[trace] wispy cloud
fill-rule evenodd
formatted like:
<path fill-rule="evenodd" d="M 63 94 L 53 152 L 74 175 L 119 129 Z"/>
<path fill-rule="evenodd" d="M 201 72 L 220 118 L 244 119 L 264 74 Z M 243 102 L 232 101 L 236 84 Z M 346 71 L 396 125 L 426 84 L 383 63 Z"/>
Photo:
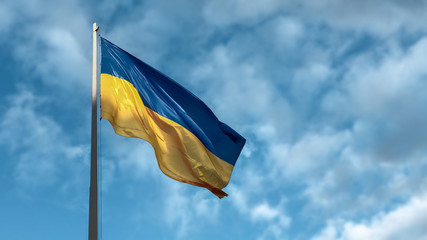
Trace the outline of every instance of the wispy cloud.
<path fill-rule="evenodd" d="M 215 223 L 219 220 L 218 216 L 220 209 L 220 202 L 216 199 L 210 198 L 210 193 L 206 191 L 199 191 L 192 196 L 189 196 L 183 185 L 175 182 L 169 182 L 162 185 L 166 188 L 164 200 L 164 221 L 169 224 L 169 228 L 173 231 L 177 231 L 174 235 L 176 239 L 184 239 L 193 238 L 192 234 L 199 231 L 203 227 L 204 223 Z M 173 180 L 167 179 L 169 181 Z"/>
<path fill-rule="evenodd" d="M 378 213 L 371 218 L 360 222 L 337 220 L 339 221 L 330 222 L 326 228 L 317 236 L 312 239 L 314 240 L 335 240 L 370 239 L 384 240 L 387 239 L 423 239 L 427 237 L 427 232 L 425 228 L 427 205 L 427 200 L 425 195 L 414 197 L 408 202 L 391 211 Z"/>
<path fill-rule="evenodd" d="M 16 180 L 22 186 L 27 190 L 35 191 L 39 188 L 51 187 L 55 185 L 61 194 L 69 196 L 74 195 L 74 189 L 83 185 L 86 181 L 84 168 L 88 166 L 88 156 L 89 150 L 87 145 L 74 144 L 70 142 L 70 138 L 63 132 L 62 127 L 53 119 L 49 116 L 43 113 L 42 106 L 52 99 L 37 96 L 28 90 L 22 89 L 18 94 L 9 97 L 10 105 L 2 115 L 0 123 L 0 144 L 8 150 L 5 154 L 11 158 L 7 161 L 13 162 L 12 167 L 12 175 Z M 64 202 L 65 205 L 70 204 L 70 202 Z"/>

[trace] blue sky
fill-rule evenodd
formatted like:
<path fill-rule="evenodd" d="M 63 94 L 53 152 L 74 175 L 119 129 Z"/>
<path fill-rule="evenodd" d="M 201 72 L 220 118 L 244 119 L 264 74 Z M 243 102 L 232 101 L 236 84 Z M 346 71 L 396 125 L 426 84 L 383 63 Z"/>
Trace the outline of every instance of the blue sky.
<path fill-rule="evenodd" d="M 238 161 L 226 191 L 231 196 L 220 200 L 206 190 L 177 182 L 163 175 L 158 167 L 151 146 L 142 140 L 125 138 L 115 134 L 107 121 L 101 121 L 102 209 L 102 239 L 291 239 L 296 240 L 427 239 L 427 126 L 427 53 L 427 1 L 346 1 L 228 0 L 206 1 L 147 1 L 117 0 L 101 1 L 8 0 L 0 2 L 0 68 L 3 76 L 0 95 L 0 239 L 14 240 L 29 239 L 87 239 L 89 172 L 92 23 L 98 22 L 101 35 L 173 78 L 205 101 L 220 119 L 246 137 L 247 143 Z"/>

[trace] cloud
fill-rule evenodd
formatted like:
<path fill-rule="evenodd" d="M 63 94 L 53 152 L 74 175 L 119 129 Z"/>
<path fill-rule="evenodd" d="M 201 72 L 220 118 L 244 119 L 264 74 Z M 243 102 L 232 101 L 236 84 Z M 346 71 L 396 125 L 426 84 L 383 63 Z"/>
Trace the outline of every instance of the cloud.
<path fill-rule="evenodd" d="M 259 220 L 270 220 L 278 216 L 279 215 L 279 211 L 276 209 L 271 208 L 268 204 L 264 203 L 259 205 L 258 205 L 252 210 L 251 214 L 251 218 L 255 220 L 261 219 Z"/>
<path fill-rule="evenodd" d="M 283 239 L 283 237 L 287 235 L 286 229 L 288 229 L 293 219 L 285 212 L 287 200 L 285 197 L 281 197 L 277 205 L 273 206 L 264 199 L 256 196 L 264 192 L 264 197 L 266 193 L 264 189 L 257 189 L 257 184 L 253 183 L 257 181 L 262 181 L 265 179 L 257 177 L 257 174 L 248 174 L 246 180 L 242 186 L 238 186 L 234 184 L 228 187 L 230 195 L 230 201 L 234 206 L 245 218 L 249 218 L 252 222 L 258 226 L 262 226 L 262 231 L 257 237 L 257 239 Z M 256 179 L 258 180 L 250 180 L 251 178 Z"/>
<path fill-rule="evenodd" d="M 39 79 L 44 83 L 46 87 L 56 88 L 60 88 L 62 92 L 71 91 L 75 94 L 75 89 L 84 86 L 89 90 L 90 82 L 90 78 L 84 76 L 89 76 L 90 70 L 90 62 L 89 55 L 84 53 L 83 49 L 73 32 L 69 29 L 53 28 L 49 29 L 42 28 L 33 33 L 32 38 L 24 44 L 15 45 L 15 56 L 16 60 L 24 64 L 22 68 L 34 78 Z"/>
<path fill-rule="evenodd" d="M 421 22 L 427 18 L 423 13 L 426 3 L 425 1 L 408 1 L 404 4 L 398 0 L 388 1 L 381 1 L 377 2 L 373 5 L 369 0 L 346 2 L 334 0 L 329 0 L 325 1 L 314 2 L 310 1 L 302 1 L 302 3 L 298 3 L 300 7 L 299 11 L 299 15 L 307 17 L 317 22 L 323 22 L 336 29 L 343 31 L 360 31 L 382 36 L 388 36 L 402 31 L 424 31 Z"/>
<path fill-rule="evenodd" d="M 343 221 L 330 222 L 327 227 L 322 230 L 320 234 L 311 239 L 316 240 L 342 240 L 365 239 L 385 240 L 412 239 L 425 239 L 427 236 L 427 231 L 425 227 L 427 208 L 427 197 L 425 194 L 417 197 L 414 197 L 408 202 L 391 211 L 378 213 L 369 219 L 361 222 Z"/>
<path fill-rule="evenodd" d="M 326 78 L 318 83 L 323 92 L 319 97 L 322 103 L 320 111 L 312 113 L 312 120 L 301 125 L 305 128 L 304 134 L 296 137 L 293 142 L 279 136 L 287 133 L 279 129 L 276 124 L 263 124 L 253 129 L 256 137 L 263 145 L 251 150 L 251 159 L 261 155 L 264 162 L 254 170 L 249 167 L 243 171 L 251 171 L 252 176 L 262 176 L 259 182 L 265 186 L 269 186 L 267 191 L 282 191 L 296 185 L 299 189 L 297 196 L 307 201 L 302 204 L 301 218 L 319 222 L 326 217 L 347 218 L 366 217 L 389 207 L 396 201 L 405 201 L 415 194 L 426 189 L 426 181 L 422 173 L 427 163 L 423 154 L 424 150 L 421 146 L 423 141 L 425 116 L 422 109 L 426 102 L 422 92 L 426 71 L 419 63 L 425 62 L 422 54 L 425 50 L 425 40 L 421 39 L 406 47 L 399 47 L 391 43 L 385 47 L 388 51 L 378 60 L 378 52 L 362 52 L 350 65 L 349 69 L 341 73 L 343 80 L 331 83 L 330 70 L 324 71 Z M 303 88 L 295 88 L 295 93 L 307 91 Z M 239 200 L 248 208 L 250 203 Z M 318 212 L 318 216 L 310 216 L 312 212 Z M 314 88 L 314 83 L 306 84 Z M 290 198 L 291 204 L 296 199 Z"/>
<path fill-rule="evenodd" d="M 272 124 L 281 130 L 285 131 L 292 126 L 294 114 L 285 96 L 281 95 L 272 82 L 265 78 L 262 72 L 256 64 L 240 58 L 238 49 L 233 45 L 217 46 L 206 56 L 205 62 L 194 68 L 191 75 L 193 79 L 197 79 L 197 84 L 205 83 L 207 87 L 204 91 L 204 95 L 208 105 L 212 107 L 220 119 L 232 126 L 237 126 L 237 130 L 239 130 L 239 119 L 246 119 L 246 124 L 240 127 L 240 132 L 246 128 L 257 129 L 250 125 L 255 124 L 257 125 Z"/>
<path fill-rule="evenodd" d="M 405 45 L 397 38 L 379 41 L 375 40 L 399 32 L 406 23 L 392 24 L 392 29 L 387 29 L 381 16 L 374 16 L 375 9 L 369 9 L 368 20 L 362 19 L 360 23 L 351 19 L 356 12 L 340 17 L 324 15 L 322 11 L 329 12 L 326 5 L 316 9 L 307 3 L 301 6 L 302 11 L 288 16 L 272 16 L 267 20 L 254 24 L 253 31 L 240 30 L 224 43 L 213 47 L 194 68 L 191 84 L 203 83 L 206 87 L 200 90 L 213 107 L 230 122 L 238 126 L 248 138 L 249 153 L 243 161 L 245 166 L 231 189 L 239 212 L 247 214 L 261 202 L 256 194 L 293 189 L 290 185 L 294 184 L 299 189 L 295 196 L 304 198 L 302 219 L 310 219 L 310 212 L 319 211 L 318 221 L 326 216 L 339 216 L 344 217 L 367 216 L 387 207 L 394 201 L 405 200 L 425 187 L 419 169 L 425 167 L 424 151 L 419 144 L 426 140 L 422 123 L 426 121 L 423 111 L 425 100 L 422 93 L 425 70 L 420 64 L 424 62 L 424 40 L 420 39 Z M 354 3 L 344 6 L 334 1 L 329 2 L 337 8 L 341 7 L 363 9 L 362 4 Z M 356 43 L 364 44 L 363 34 L 374 35 L 372 42 L 357 49 Z M 287 30 L 295 29 L 280 37 L 280 26 Z M 395 2 L 391 6 L 380 5 L 381 11 L 394 8 Z M 216 24 L 238 24 L 233 19 Z M 343 32 L 354 32 L 354 38 L 345 36 Z M 406 10 L 396 9 L 400 14 L 411 14 Z M 256 187 L 250 190 L 244 188 L 245 184 Z M 252 176 L 258 184 L 247 178 L 245 174 Z M 421 182 L 422 187 L 416 187 L 417 180 Z M 269 187 L 261 191 L 259 185 Z M 293 52 L 288 46 L 299 50 Z M 244 118 L 245 125 L 238 122 Z M 371 27 L 367 21 L 374 21 Z M 419 31 L 412 27 L 411 31 Z"/>
<path fill-rule="evenodd" d="M 282 1 L 274 0 L 268 0 L 263 2 L 263 4 L 256 4 L 255 2 L 244 0 L 226 1 L 222 1 L 208 2 L 205 6 L 203 10 L 203 14 L 206 20 L 207 21 L 212 24 L 223 27 L 226 27 L 233 24 L 241 24 L 245 25 L 253 23 L 257 23 L 270 16 L 274 13 L 280 11 L 281 7 L 283 6 Z"/>
<path fill-rule="evenodd" d="M 8 1 L 4 2 L 4 8 L 8 13 L 7 22 L 17 31 L 7 31 L 6 35 L 8 39 L 14 39 L 13 44 L 9 44 L 11 53 L 12 60 L 16 62 L 14 66 L 27 77 L 20 80 L 29 84 L 36 84 L 43 83 L 45 88 L 48 87 L 57 89 L 60 88 L 62 94 L 58 94 L 58 98 L 62 97 L 67 98 L 71 101 L 75 100 L 69 95 L 81 92 L 76 90 L 84 87 L 89 89 L 90 85 L 90 75 L 91 57 L 90 53 L 91 45 L 89 43 L 91 35 L 87 34 L 91 28 L 85 15 L 82 6 L 74 1 L 64 1 L 60 3 L 48 0 L 50 1 L 26 1 L 22 2 Z M 59 91 L 53 91 L 54 94 Z"/>
<path fill-rule="evenodd" d="M 263 203 L 255 205 L 250 211 L 251 220 L 257 224 L 266 224 L 265 228 L 261 234 L 256 238 L 260 240 L 263 239 L 283 239 L 284 236 L 287 236 L 287 230 L 291 223 L 291 218 L 284 213 L 284 205 L 286 201 L 282 199 L 278 206 L 274 207 L 271 206 L 267 203 Z"/>
<path fill-rule="evenodd" d="M 303 191 L 309 202 L 306 206 L 307 213 L 316 209 L 329 216 L 364 216 L 384 208 L 394 200 L 405 200 L 425 188 L 425 181 L 420 170 L 427 164 L 422 153 L 426 151 L 422 146 L 426 134 L 423 125 L 426 119 L 423 109 L 426 101 L 423 92 L 426 69 L 420 65 L 425 61 L 423 54 L 426 47 L 426 40 L 422 38 L 407 47 L 394 45 L 392 40 L 380 47 L 368 52 L 361 52 L 354 60 L 349 62 L 349 68 L 342 73 L 342 80 L 331 85 L 321 99 L 323 109 L 314 115 L 313 121 L 318 120 L 321 124 L 312 124 L 309 131 L 292 143 L 272 141 L 267 157 L 276 161 L 271 161 L 272 166 L 285 181 L 291 177 L 306 185 Z"/>
<path fill-rule="evenodd" d="M 427 59 L 421 53 L 427 49 L 426 39 L 421 39 L 406 50 L 398 48 L 392 45 L 388 47 L 390 53 L 386 54 L 379 62 L 375 52 L 363 54 L 356 60 L 344 77 L 343 87 L 332 91 L 325 97 L 322 104 L 325 110 L 336 116 L 340 115 L 344 119 L 354 119 L 355 123 L 354 130 L 357 141 L 360 145 L 373 153 L 379 160 L 392 161 L 398 159 L 406 159 L 422 151 L 421 144 L 426 141 L 424 128 L 419 128 L 415 131 L 411 130 L 415 126 L 421 126 L 427 119 L 427 115 L 423 113 L 425 98 L 421 90 L 423 88 L 426 71 L 421 63 Z"/>
<path fill-rule="evenodd" d="M 4 3 L 1 3 L 0 6 L 0 32 L 3 33 L 9 31 L 12 24 L 13 20 L 14 17 L 12 12 L 10 11 L 8 6 Z"/>
<path fill-rule="evenodd" d="M 83 177 L 86 173 L 83 167 L 88 167 L 88 161 L 89 151 L 88 146 L 72 143 L 69 137 L 63 131 L 61 126 L 47 114 L 43 112 L 42 107 L 50 99 L 37 96 L 25 89 L 21 89 L 18 93 L 9 97 L 9 103 L 10 103 L 2 115 L 0 123 L 0 145 L 7 149 L 5 155 L 12 164 L 11 176 L 14 177 L 16 183 L 25 189 L 31 189 L 34 193 L 38 189 L 47 187 L 56 186 L 59 191 L 60 195 L 74 195 L 62 204 L 67 204 L 72 201 L 81 196 L 74 192 L 75 188 L 80 187 L 85 182 Z"/>
<path fill-rule="evenodd" d="M 275 144 L 270 149 L 269 159 L 273 162 L 271 168 L 279 172 L 278 174 L 283 175 L 285 179 L 307 178 L 314 177 L 313 174 L 316 174 L 324 172 L 339 158 L 342 151 L 351 142 L 351 136 L 350 132 L 346 131 L 334 133 L 332 130 L 325 130 L 324 132 L 316 133 L 308 133 L 291 146 L 282 144 L 283 145 Z"/>
<path fill-rule="evenodd" d="M 191 235 L 200 230 L 205 225 L 202 223 L 212 223 L 218 221 L 218 216 L 221 206 L 221 205 L 218 199 L 212 197 L 210 192 L 206 191 L 201 191 L 198 189 L 197 193 L 193 195 L 188 194 L 184 185 L 178 182 L 169 182 L 173 180 L 167 179 L 168 183 L 164 183 L 163 187 L 166 189 L 164 199 L 164 219 L 166 223 L 168 223 L 170 228 L 177 232 L 174 236 L 177 239 L 187 239 L 189 235 Z"/>

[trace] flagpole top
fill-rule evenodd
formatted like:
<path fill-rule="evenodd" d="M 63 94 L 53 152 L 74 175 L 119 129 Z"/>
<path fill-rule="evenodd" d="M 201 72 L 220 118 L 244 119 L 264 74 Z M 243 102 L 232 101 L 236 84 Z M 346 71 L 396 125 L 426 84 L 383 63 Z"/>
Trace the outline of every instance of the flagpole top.
<path fill-rule="evenodd" d="M 93 31 L 96 32 L 98 31 L 99 27 L 99 25 L 98 27 L 96 23 L 97 22 L 93 23 Z"/>

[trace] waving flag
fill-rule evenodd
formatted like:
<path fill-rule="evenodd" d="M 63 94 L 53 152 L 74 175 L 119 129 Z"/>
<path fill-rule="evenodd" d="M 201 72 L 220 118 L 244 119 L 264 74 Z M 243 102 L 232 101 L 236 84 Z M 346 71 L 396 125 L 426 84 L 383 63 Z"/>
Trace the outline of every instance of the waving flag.
<path fill-rule="evenodd" d="M 112 125 L 116 133 L 123 136 L 140 138 L 146 140 L 153 146 L 160 169 L 168 176 L 179 181 L 206 188 L 219 197 L 228 196 L 222 190 L 229 182 L 233 168 L 246 140 L 226 124 L 219 121 L 210 109 L 199 99 L 183 87 L 168 77 L 105 39 L 101 37 L 101 117 L 108 120 Z"/>

